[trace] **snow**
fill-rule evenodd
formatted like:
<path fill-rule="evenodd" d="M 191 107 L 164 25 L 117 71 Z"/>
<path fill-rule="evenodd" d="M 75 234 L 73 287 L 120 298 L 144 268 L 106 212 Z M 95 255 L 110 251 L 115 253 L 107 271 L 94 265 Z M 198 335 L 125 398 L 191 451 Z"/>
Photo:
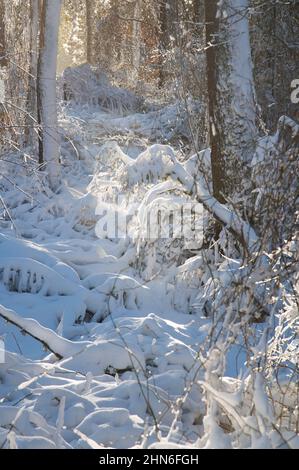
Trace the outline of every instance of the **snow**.
<path fill-rule="evenodd" d="M 263 378 L 257 374 L 253 385 L 246 377 L 245 353 L 235 372 L 239 336 L 227 355 L 226 373 L 231 376 L 219 379 L 218 372 L 222 366 L 217 351 L 209 351 L 209 362 L 202 365 L 213 320 L 205 314 L 211 301 L 222 303 L 217 286 L 225 287 L 231 278 L 243 283 L 249 273 L 241 260 L 222 259 L 218 270 L 211 273 L 203 268 L 200 239 L 197 252 L 185 254 L 181 244 L 174 246 L 173 240 L 155 240 L 147 243 L 141 229 L 145 212 L 156 203 L 180 205 L 196 199 L 199 204 L 214 214 L 230 229 L 242 236 L 250 254 L 254 253 L 259 238 L 249 224 L 210 195 L 210 182 L 199 175 L 203 166 L 209 173 L 210 153 L 208 149 L 183 161 L 177 149 L 164 143 L 177 131 L 170 128 L 169 121 L 176 122 L 177 105 L 169 106 L 158 111 L 138 113 L 132 95 L 114 91 L 121 104 L 101 103 L 103 109 L 67 103 L 60 116 L 60 126 L 71 138 L 75 133 L 78 153 L 65 142 L 62 146 L 62 185 L 57 193 L 48 190 L 41 175 L 35 175 L 36 184 L 32 190 L 26 171 L 5 166 L 5 172 L 32 195 L 32 199 L 11 186 L 8 180 L 1 180 L 1 189 L 19 234 L 14 233 L 8 220 L 1 218 L 0 251 L 0 334 L 6 345 L 5 363 L 0 363 L 0 446 L 7 448 L 174 448 L 200 447 L 204 448 L 239 447 L 238 439 L 244 439 L 244 447 L 279 446 L 282 440 L 271 431 L 271 409 Z M 128 235 L 118 238 L 108 237 L 107 228 L 97 226 L 102 208 L 116 208 L 124 218 L 129 215 Z M 86 68 L 96 97 L 103 89 L 103 83 L 99 88 Z M 293 447 L 298 447 L 298 438 L 285 436 Z M 253 399 L 257 416 L 252 416 L 249 396 Z M 66 73 L 64 78 L 73 83 L 74 78 Z M 295 358 L 297 344 L 294 340 L 292 354 Z M 256 162 L 260 158 L 263 150 L 257 149 Z M 111 87 L 106 83 L 104 89 L 107 94 Z M 232 433 L 224 429 L 234 425 Z M 124 199 L 117 205 L 119 194 Z M 78 84 L 80 97 L 82 84 Z"/>
<path fill-rule="evenodd" d="M 108 78 L 103 71 L 87 64 L 83 64 L 77 67 L 70 67 L 64 70 L 62 77 L 63 86 L 63 90 L 66 98 L 72 102 L 81 105 L 88 104 L 92 106 L 99 107 L 120 114 L 132 112 L 142 106 L 142 100 L 129 91 L 111 85 Z"/>
<path fill-rule="evenodd" d="M 234 112 L 227 116 L 227 124 L 231 118 L 230 124 L 232 127 L 231 132 L 236 132 L 236 143 L 238 140 L 239 150 L 241 142 L 243 144 L 242 155 L 239 157 L 249 164 L 252 158 L 252 152 L 258 137 L 256 126 L 257 110 L 254 81 L 253 76 L 253 69 L 249 29 L 249 22 L 250 2 L 247 0 L 227 0 L 224 2 L 219 2 L 217 14 L 221 24 L 225 25 L 224 29 L 225 33 L 219 40 L 227 42 L 227 48 L 226 53 L 229 54 L 229 60 L 230 64 L 221 70 L 222 76 L 221 81 L 224 93 L 231 93 L 232 99 L 226 113 Z M 246 149 L 246 142 L 250 148 Z M 236 152 L 240 152 L 239 151 L 236 144 Z"/>

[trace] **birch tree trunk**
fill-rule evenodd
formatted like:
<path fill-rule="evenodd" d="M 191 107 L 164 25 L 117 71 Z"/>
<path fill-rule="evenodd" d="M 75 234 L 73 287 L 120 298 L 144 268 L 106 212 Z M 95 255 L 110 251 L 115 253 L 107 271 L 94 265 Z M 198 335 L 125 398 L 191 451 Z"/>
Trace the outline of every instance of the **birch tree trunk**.
<path fill-rule="evenodd" d="M 209 119 L 210 141 L 212 153 L 212 168 L 214 195 L 220 202 L 224 202 L 227 197 L 238 187 L 245 166 L 252 158 L 257 137 L 256 118 L 256 104 L 252 68 L 251 49 L 249 36 L 248 13 L 248 0 L 225 0 L 221 2 L 214 0 L 205 0 L 207 56 L 207 69 L 209 104 Z"/>
<path fill-rule="evenodd" d="M 40 44 L 40 49 L 38 65 L 38 109 L 41 133 L 40 138 L 39 160 L 41 164 L 45 162 L 50 186 L 53 190 L 57 189 L 60 179 L 59 156 L 59 148 L 60 150 L 57 117 L 56 75 L 57 71 L 58 37 L 59 33 L 60 16 L 62 0 L 44 0 L 43 5 L 41 19 Z"/>

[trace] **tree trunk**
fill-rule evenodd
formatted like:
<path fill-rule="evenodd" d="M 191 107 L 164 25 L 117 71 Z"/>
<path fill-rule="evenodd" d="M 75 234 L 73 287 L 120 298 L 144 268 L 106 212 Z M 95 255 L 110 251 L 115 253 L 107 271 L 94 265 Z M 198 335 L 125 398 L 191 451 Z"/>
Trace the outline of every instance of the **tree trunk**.
<path fill-rule="evenodd" d="M 57 118 L 56 76 L 57 70 L 58 37 L 59 33 L 60 16 L 62 0 L 44 0 L 43 5 L 41 19 L 40 44 L 40 49 L 38 65 L 38 109 L 40 125 L 40 148 L 39 159 L 40 163 L 45 163 L 50 186 L 53 190 L 57 189 L 60 180 L 59 176 L 60 172 L 59 165 L 59 138 Z"/>
<path fill-rule="evenodd" d="M 195 24 L 200 23 L 201 21 L 201 16 L 202 2 L 203 4 L 202 0 L 193 0 L 193 20 Z"/>
<path fill-rule="evenodd" d="M 136 0 L 133 17 L 134 18 L 132 28 L 132 65 L 133 69 L 132 78 L 133 85 L 136 85 L 139 77 L 139 73 L 141 57 L 141 21 L 140 23 L 142 11 L 141 0 Z"/>
<path fill-rule="evenodd" d="M 215 48 L 214 44 L 216 35 L 218 30 L 217 11 L 217 1 L 206 0 L 205 3 L 206 40 L 206 51 L 207 73 L 208 99 L 209 125 L 209 136 L 211 151 L 211 160 L 213 187 L 213 195 L 219 202 L 224 203 L 225 201 L 223 194 L 225 185 L 224 168 L 224 160 L 220 148 L 220 143 L 216 134 L 216 128 L 215 123 L 217 118 L 216 114 L 217 101 L 216 97 L 217 93 L 216 58 Z"/>
<path fill-rule="evenodd" d="M 5 67 L 7 66 L 6 47 L 5 26 L 5 4 L 3 0 L 1 0 L 0 5 L 0 67 Z"/>
<path fill-rule="evenodd" d="M 26 127 L 25 138 L 27 143 L 31 145 L 33 149 L 37 149 L 37 125 L 38 121 L 37 108 L 37 80 L 38 58 L 38 45 L 39 23 L 39 0 L 30 0 L 30 49 L 29 82 L 28 87 L 27 110 Z"/>
<path fill-rule="evenodd" d="M 0 3 L 0 70 L 5 67 L 6 67 L 8 63 L 6 53 L 6 48 L 5 25 L 5 4 L 3 0 Z M 5 88 L 4 75 L 1 74 L 0 79 L 0 138 L 4 130 L 7 121 L 7 117 L 5 109 L 3 102 L 5 99 Z"/>
<path fill-rule="evenodd" d="M 227 196 L 231 196 L 240 183 L 242 174 L 245 166 L 252 158 L 257 136 L 255 95 L 252 70 L 251 49 L 249 37 L 249 29 L 247 16 L 248 0 L 227 0 L 219 4 L 217 0 L 205 0 L 207 56 L 207 69 L 209 104 L 209 123 L 213 184 L 214 195 L 220 202 L 224 202 Z"/>
<path fill-rule="evenodd" d="M 160 27 L 159 51 L 159 62 L 160 60 L 159 69 L 159 86 L 161 89 L 164 85 L 166 80 L 164 67 L 165 57 L 165 53 L 167 49 L 168 44 L 167 35 L 167 6 L 165 1 L 162 1 L 160 5 L 159 17 Z"/>
<path fill-rule="evenodd" d="M 92 64 L 93 60 L 93 7 L 93 1 L 91 0 L 86 0 L 86 52 L 87 62 L 88 64 Z"/>
<path fill-rule="evenodd" d="M 173 0 L 170 2 L 166 0 L 162 0 L 159 7 L 159 25 L 160 29 L 159 48 L 160 63 L 159 66 L 159 87 L 162 88 L 166 83 L 169 76 L 167 69 L 168 68 L 167 59 L 166 55 L 175 44 L 176 41 L 177 31 L 178 9 L 177 0 Z"/>

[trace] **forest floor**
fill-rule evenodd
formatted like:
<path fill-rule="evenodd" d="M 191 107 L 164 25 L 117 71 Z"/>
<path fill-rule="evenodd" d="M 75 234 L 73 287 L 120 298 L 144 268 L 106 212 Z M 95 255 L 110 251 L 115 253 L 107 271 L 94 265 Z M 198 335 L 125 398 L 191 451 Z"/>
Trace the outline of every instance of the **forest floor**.
<path fill-rule="evenodd" d="M 161 138 L 169 139 L 172 130 L 169 124 L 175 113 L 175 106 L 142 114 L 131 114 L 125 117 L 87 108 L 69 106 L 61 110 L 60 125 L 64 135 L 62 150 L 62 186 L 57 195 L 46 189 L 39 173 L 30 168 L 30 161 L 22 169 L 13 163 L 15 156 L 10 155 L 11 165 L 2 163 L 5 185 L 6 216 L 1 221 L 0 250 L 0 285 L 1 311 L 25 320 L 22 329 L 0 318 L 0 336 L 5 341 L 6 353 L 5 362 L 0 365 L 0 447 L 58 447 L 77 448 L 104 447 L 121 448 L 148 446 L 164 439 L 182 446 L 194 444 L 202 434 L 202 418 L 205 412 L 199 380 L 202 373 L 199 352 L 207 334 L 209 323 L 197 305 L 203 282 L 195 273 L 201 256 L 181 259 L 178 247 L 166 242 L 159 247 L 138 238 L 140 223 L 138 209 L 130 219 L 131 235 L 124 238 L 105 238 L 105 227 L 97 226 L 102 208 L 128 216 L 130 207 L 140 208 L 142 203 L 176 188 L 159 176 L 157 168 L 156 180 L 132 188 L 124 183 L 128 163 L 142 154 L 140 173 L 153 156 L 176 152 L 169 147 L 150 143 Z M 41 338 L 60 356 L 60 360 L 25 331 Z M 193 273 L 192 280 L 188 275 L 191 265 Z"/>
<path fill-rule="evenodd" d="M 198 312 L 190 310 L 198 285 L 190 286 L 184 278 L 184 265 L 170 259 L 164 266 L 156 261 L 153 249 L 129 238 L 115 239 L 99 239 L 94 228 L 101 217 L 96 214 L 98 208 L 108 203 L 103 194 L 114 197 L 116 193 L 137 206 L 157 184 L 144 185 L 137 190 L 126 189 L 119 177 L 126 165 L 124 154 L 134 159 L 142 152 L 170 152 L 170 147 L 148 146 L 151 131 L 164 130 L 160 112 L 122 117 L 114 116 L 105 112 L 66 108 L 61 112 L 60 125 L 73 142 L 65 139 L 62 148 L 62 187 L 58 194 L 41 191 L 40 175 L 32 171 L 36 189 L 28 187 L 28 166 L 5 165 L 7 215 L 1 222 L 0 249 L 0 291 L 2 312 L 9 310 L 26 320 L 23 330 L 0 318 L 0 334 L 5 343 L 6 355 L 4 364 L 0 364 L 0 446 L 31 447 L 104 447 L 125 448 L 155 442 L 171 433 L 171 439 L 182 445 L 196 441 L 200 435 L 202 406 L 200 389 L 195 380 L 200 372 L 198 353 L 207 323 Z M 58 336 L 50 341 L 54 352 L 60 337 L 82 345 L 82 352 L 74 354 L 66 347 L 61 361 L 44 349 L 44 345 L 26 333 L 28 318 L 35 320 L 34 330 L 40 338 L 42 326 Z M 123 201 L 116 209 L 126 211 Z M 5 426 L 13 422 L 10 432 Z M 131 222 L 136 224 L 136 213 Z M 115 207 L 110 203 L 109 211 Z"/>

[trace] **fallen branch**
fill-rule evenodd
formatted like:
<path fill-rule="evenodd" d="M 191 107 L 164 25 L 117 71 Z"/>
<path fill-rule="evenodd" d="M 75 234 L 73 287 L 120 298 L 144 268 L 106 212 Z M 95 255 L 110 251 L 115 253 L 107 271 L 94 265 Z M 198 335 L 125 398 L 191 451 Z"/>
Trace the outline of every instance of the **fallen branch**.
<path fill-rule="evenodd" d="M 51 352 L 55 354 L 58 359 L 61 359 L 72 356 L 80 352 L 91 343 L 86 342 L 73 342 L 60 336 L 52 330 L 43 326 L 37 321 L 33 319 L 25 319 L 16 314 L 15 312 L 6 308 L 0 304 L 0 317 L 19 328 L 27 334 L 41 343 Z"/>
<path fill-rule="evenodd" d="M 213 196 L 210 193 L 206 183 L 203 178 L 198 182 L 190 175 L 180 163 L 181 162 L 173 161 L 174 165 L 173 172 L 171 176 L 179 180 L 183 186 L 187 189 L 190 194 L 194 194 L 199 202 L 223 225 L 227 227 L 236 237 L 242 245 L 247 254 L 252 253 L 258 242 L 258 238 L 255 232 L 251 226 L 243 220 L 233 211 L 223 204 L 222 204 Z"/>

